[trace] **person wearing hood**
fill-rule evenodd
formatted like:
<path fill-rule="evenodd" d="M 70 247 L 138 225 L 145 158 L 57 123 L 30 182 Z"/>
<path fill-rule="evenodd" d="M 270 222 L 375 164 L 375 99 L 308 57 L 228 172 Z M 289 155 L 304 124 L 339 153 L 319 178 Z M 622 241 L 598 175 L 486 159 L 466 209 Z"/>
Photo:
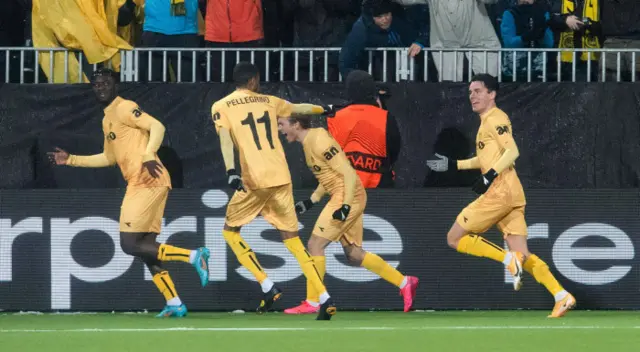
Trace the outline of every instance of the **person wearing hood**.
<path fill-rule="evenodd" d="M 418 31 L 413 24 L 401 16 L 401 12 L 395 11 L 397 5 L 393 4 L 390 0 L 364 0 L 362 8 L 362 15 L 354 24 L 348 36 L 341 49 L 339 57 L 339 69 L 343 78 L 347 77 L 352 70 L 366 68 L 366 63 L 365 47 L 409 47 L 409 56 L 414 57 L 418 55 L 426 44 L 426 40 L 418 37 Z"/>
<path fill-rule="evenodd" d="M 517 5 L 504 12 L 500 28 L 505 48 L 552 48 L 554 44 L 553 33 L 548 24 L 550 18 L 550 14 L 542 4 L 536 3 L 536 0 L 517 0 Z M 507 79 L 516 75 L 518 80 L 527 80 L 528 56 L 526 52 L 518 52 L 515 54 L 516 58 L 516 71 L 513 73 L 513 63 L 514 55 L 511 51 L 504 54 L 503 65 L 503 73 Z M 533 52 L 532 55 L 531 71 L 532 69 L 532 78 L 539 78 L 542 74 L 545 57 L 541 52 Z"/>

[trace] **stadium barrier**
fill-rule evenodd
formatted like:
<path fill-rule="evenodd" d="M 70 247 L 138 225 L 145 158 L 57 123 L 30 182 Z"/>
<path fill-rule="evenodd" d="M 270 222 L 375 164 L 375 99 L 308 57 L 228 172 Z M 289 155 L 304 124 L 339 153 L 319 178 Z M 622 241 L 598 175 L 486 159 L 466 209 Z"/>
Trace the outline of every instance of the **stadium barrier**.
<path fill-rule="evenodd" d="M 623 81 L 624 71 L 638 67 L 637 62 L 640 58 L 640 49 L 537 49 L 533 48 L 492 50 L 473 48 L 450 48 L 440 49 L 426 48 L 420 59 L 408 57 L 408 48 L 367 48 L 368 71 L 381 81 L 389 80 L 395 82 L 421 80 L 427 82 L 443 81 L 434 70 L 435 64 L 442 66 L 444 58 L 443 54 L 456 53 L 469 57 L 465 76 L 456 77 L 456 81 L 470 80 L 474 54 L 480 54 L 481 64 L 485 71 L 492 65 L 502 68 L 502 60 L 511 59 L 513 71 L 524 69 L 526 78 L 515 75 L 503 79 L 502 69 L 497 70 L 499 81 L 527 82 L 538 81 L 607 82 L 607 61 L 615 60 L 615 82 Z M 162 66 L 161 82 L 171 81 L 171 74 L 166 70 L 171 60 L 175 60 L 174 82 L 227 82 L 230 78 L 223 68 L 227 65 L 226 60 L 240 61 L 242 55 L 248 54 L 248 58 L 242 58 L 255 63 L 259 56 L 265 80 L 318 81 L 326 82 L 343 80 L 340 74 L 330 75 L 329 62 L 337 67 L 339 48 L 329 48 L 138 48 L 120 51 L 122 59 L 121 80 L 128 82 L 145 81 L 151 77 L 155 65 Z M 54 83 L 53 75 L 41 82 L 38 63 L 43 53 L 53 58 L 54 53 L 64 53 L 64 76 L 63 83 L 83 83 L 83 73 L 94 71 L 98 64 L 89 64 L 80 52 L 57 48 L 0 47 L 0 62 L 4 61 L 4 82 L 34 83 Z M 195 60 L 199 65 L 191 65 L 190 80 L 182 77 L 182 67 L 186 60 Z M 74 77 L 70 77 L 69 59 L 72 55 L 80 65 Z M 535 55 L 543 55 L 543 69 L 538 73 L 533 66 Z M 579 64 L 582 53 L 587 53 L 586 73 L 581 76 Z M 571 53 L 571 60 L 564 69 L 560 57 L 564 53 Z M 526 53 L 526 64 L 519 64 L 516 57 Z M 54 60 L 46 60 L 50 72 L 54 72 Z M 488 54 L 497 54 L 497 62 L 491 63 Z M 212 71 L 221 68 L 221 75 L 213 77 Z M 458 55 L 453 55 L 453 65 L 457 65 Z M 18 71 L 15 81 L 11 80 L 13 71 Z M 636 74 L 631 74 L 629 80 L 636 82 Z M 590 59 L 597 55 L 602 57 L 596 62 Z M 321 66 L 314 75 L 314 66 Z M 286 72 L 293 72 L 292 78 L 287 76 Z M 232 55 L 230 60 L 222 52 Z"/>
<path fill-rule="evenodd" d="M 117 222 L 123 190 L 2 190 L 0 197 L 0 310 L 19 311 L 95 311 L 158 310 L 164 303 L 142 262 L 124 254 L 120 249 Z M 476 196 L 468 189 L 436 190 L 370 190 L 365 218 L 364 248 L 380 255 L 404 273 L 417 276 L 422 280 L 414 307 L 419 309 L 552 309 L 553 297 L 526 273 L 522 291 L 514 292 L 508 274 L 502 265 L 490 260 L 462 255 L 447 246 L 446 233 L 460 210 Z M 527 217 L 530 249 L 545 261 L 565 288 L 576 296 L 579 309 L 640 309 L 640 272 L 636 252 L 640 245 L 639 195 L 637 190 L 527 190 Z M 230 311 L 235 309 L 252 310 L 259 304 L 260 288 L 248 271 L 240 267 L 221 235 L 229 192 L 213 189 L 173 190 L 169 197 L 160 241 L 191 248 L 205 245 L 211 249 L 209 285 L 203 289 L 193 268 L 185 263 L 167 263 L 179 294 L 190 310 Z M 363 269 L 348 265 L 338 243 L 327 247 L 327 286 L 342 310 L 402 309 L 402 300 L 397 289 Z M 269 275 L 285 292 L 278 309 L 295 305 L 305 298 L 305 281 L 295 259 L 282 244 L 278 233 L 261 217 L 241 231 Z M 299 217 L 301 236 L 305 242 L 322 207 L 318 206 Z M 485 236 L 502 246 L 501 237 L 494 228 Z M 310 191 L 295 191 L 295 199 L 309 197 Z"/>
<path fill-rule="evenodd" d="M 598 84 L 533 83 L 529 84 L 505 83 L 501 87 L 497 103 L 511 118 L 514 136 L 521 154 L 515 165 L 526 188 L 634 188 L 639 186 L 640 164 L 639 84 L 610 82 Z M 103 146 L 102 122 L 103 112 L 89 85 L 0 85 L 0 188 L 116 188 L 125 186 L 117 168 L 90 169 L 52 168 L 45 154 L 56 146 L 77 154 L 101 153 Z M 443 175 L 429 172 L 424 162 L 436 152 L 459 159 L 467 158 L 475 152 L 475 138 L 479 122 L 468 101 L 467 83 L 389 83 L 391 95 L 386 104 L 396 118 L 402 139 L 402 147 L 395 167 L 397 188 L 469 186 L 475 179 L 477 172 L 471 171 Z M 136 101 L 140 107 L 163 122 L 167 129 L 163 147 L 158 153 L 169 169 L 176 188 L 226 188 L 226 175 L 211 117 L 211 104 L 233 90 L 232 84 L 147 84 L 125 83 L 120 86 L 120 96 Z M 265 83 L 261 91 L 296 102 L 343 105 L 347 103 L 343 83 Z M 300 146 L 283 141 L 295 188 L 313 188 L 317 183 L 306 165 Z M 325 117 L 317 117 L 313 122 L 320 127 L 326 123 Z"/>

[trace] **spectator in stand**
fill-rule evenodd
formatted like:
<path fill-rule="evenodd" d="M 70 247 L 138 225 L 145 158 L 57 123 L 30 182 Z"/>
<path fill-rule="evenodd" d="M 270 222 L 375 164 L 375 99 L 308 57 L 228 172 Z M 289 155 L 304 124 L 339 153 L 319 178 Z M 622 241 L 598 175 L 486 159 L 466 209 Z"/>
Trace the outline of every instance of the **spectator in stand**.
<path fill-rule="evenodd" d="M 61 0 L 57 1 L 45 0 L 32 0 L 32 31 L 33 47 L 39 48 L 63 47 L 80 51 L 90 64 L 98 64 L 110 66 L 116 71 L 120 71 L 120 49 L 131 50 L 132 48 L 128 43 L 117 35 L 117 20 L 120 7 L 118 2 L 110 2 L 106 3 L 91 1 L 85 1 Z M 41 52 L 38 58 L 43 72 L 56 83 L 89 81 L 82 71 L 91 67 L 86 65 L 81 68 L 79 64 L 79 59 L 74 55 L 65 56 L 63 52 L 54 53 L 52 58 L 48 52 Z M 53 59 L 53 73 L 49 68 Z"/>
<path fill-rule="evenodd" d="M 198 28 L 198 0 L 146 0 L 144 7 L 144 23 L 140 47 L 192 48 L 199 47 Z M 164 81 L 164 73 L 168 80 L 186 82 L 199 81 L 201 69 L 198 64 L 197 55 L 195 57 L 191 51 L 185 51 L 180 54 L 181 59 L 179 64 L 177 52 L 171 52 L 167 54 L 167 72 L 163 72 L 163 52 L 143 52 L 139 58 L 140 66 L 140 72 L 139 76 L 141 81 Z M 152 53 L 151 71 L 152 75 L 149 78 L 148 56 Z M 195 65 L 196 76 L 192 74 Z"/>
<path fill-rule="evenodd" d="M 558 44 L 558 48 L 575 49 L 600 49 L 603 42 L 602 29 L 600 21 L 600 0 L 556 0 L 553 4 L 550 25 L 554 30 L 561 32 Z M 588 78 L 588 61 L 591 61 L 590 81 L 597 81 L 599 53 L 591 52 L 578 52 L 575 54 L 576 60 L 576 81 L 586 81 Z M 573 71 L 573 52 L 568 51 L 561 53 L 562 69 L 561 75 L 563 80 L 568 80 L 572 79 Z"/>
<path fill-rule="evenodd" d="M 353 24 L 359 16 L 361 0 L 292 0 L 283 2 L 284 18 L 293 20 L 292 35 L 292 46 L 304 48 L 338 47 L 343 44 Z M 309 61 L 310 56 L 308 51 L 301 51 L 298 58 L 299 72 L 299 80 L 305 81 L 309 79 L 310 66 Z M 313 61 L 314 81 L 324 81 L 324 52 L 314 52 Z M 338 81 L 338 52 L 328 52 L 328 79 L 332 81 Z"/>
<path fill-rule="evenodd" d="M 536 3 L 536 0 L 517 0 L 517 5 L 504 12 L 501 23 L 501 32 L 504 48 L 552 48 L 554 43 L 553 40 L 553 33 L 549 27 L 548 23 L 550 16 L 543 4 Z M 516 70 L 515 74 L 518 81 L 527 80 L 528 62 L 528 54 L 524 52 L 516 52 Z M 532 79 L 541 78 L 545 57 L 541 52 L 536 53 L 532 53 L 531 60 Z M 510 52 L 505 52 L 503 58 L 503 72 L 505 81 L 514 77 L 513 67 L 514 53 Z"/>
<path fill-rule="evenodd" d="M 607 49 L 619 50 L 620 49 L 635 49 L 639 51 L 635 55 L 635 67 L 633 67 L 632 52 L 621 53 L 621 79 L 625 81 L 631 80 L 632 74 L 636 75 L 636 81 L 640 80 L 640 4 L 638 0 L 603 0 L 602 13 L 602 19 L 603 35 L 605 39 L 603 47 Z M 608 54 L 604 63 L 607 71 L 607 81 L 617 80 L 617 59 L 616 55 Z M 605 57 L 601 57 L 601 65 L 604 58 Z"/>
<path fill-rule="evenodd" d="M 409 47 L 409 56 L 414 57 L 420 53 L 426 42 L 423 38 L 418 38 L 418 31 L 416 26 L 403 17 L 402 11 L 398 11 L 396 6 L 389 0 L 364 0 L 362 8 L 362 14 L 353 26 L 340 52 L 339 59 L 340 72 L 345 80 L 352 70 L 367 68 L 367 56 L 364 49 L 368 47 Z M 387 76 L 395 71 L 391 69 L 394 56 L 389 54 L 388 61 L 391 67 L 386 67 Z M 373 76 L 378 77 L 382 76 L 376 72 Z"/>
<path fill-rule="evenodd" d="M 496 50 L 487 53 L 485 62 L 485 52 L 475 52 L 470 56 L 466 53 L 474 74 L 487 73 L 497 77 L 498 68 L 498 51 L 501 46 L 484 4 L 495 4 L 499 0 L 394 0 L 405 6 L 420 4 L 429 4 L 431 29 L 430 34 L 430 43 L 431 50 L 458 48 L 465 48 Z M 461 81 L 463 77 L 464 57 L 462 52 L 442 52 L 442 58 L 440 52 L 432 51 L 433 57 L 442 81 Z"/>
<path fill-rule="evenodd" d="M 205 36 L 206 46 L 212 48 L 261 48 L 264 43 L 263 12 L 261 0 L 208 0 L 205 18 L 206 27 Z M 222 58 L 224 54 L 225 61 L 224 80 L 229 82 L 236 62 L 243 61 L 252 61 L 250 51 L 239 52 L 241 57 L 237 58 L 237 51 L 229 50 L 212 53 L 212 64 L 213 80 L 222 80 Z M 263 69 L 264 52 L 255 52 L 254 63 Z M 260 77 L 264 77 L 264 69 Z"/>

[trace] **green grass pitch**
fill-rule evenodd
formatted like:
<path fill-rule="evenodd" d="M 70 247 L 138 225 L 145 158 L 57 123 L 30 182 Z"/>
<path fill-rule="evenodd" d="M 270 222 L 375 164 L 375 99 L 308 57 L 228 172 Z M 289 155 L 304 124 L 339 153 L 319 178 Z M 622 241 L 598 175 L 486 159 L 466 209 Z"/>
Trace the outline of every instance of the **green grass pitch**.
<path fill-rule="evenodd" d="M 219 351 L 230 352 L 249 351 L 253 352 L 274 351 L 278 352 L 361 351 L 366 352 L 453 351 L 568 352 L 609 352 L 640 351 L 640 313 L 625 311 L 575 311 L 560 319 L 547 319 L 547 311 L 445 311 L 441 312 L 340 312 L 329 322 L 315 321 L 312 315 L 292 316 L 276 313 L 259 316 L 253 313 L 238 314 L 226 313 L 190 313 L 188 317 L 179 319 L 156 319 L 153 314 L 22 314 L 6 313 L 0 314 L 0 352 L 112 351 Z"/>

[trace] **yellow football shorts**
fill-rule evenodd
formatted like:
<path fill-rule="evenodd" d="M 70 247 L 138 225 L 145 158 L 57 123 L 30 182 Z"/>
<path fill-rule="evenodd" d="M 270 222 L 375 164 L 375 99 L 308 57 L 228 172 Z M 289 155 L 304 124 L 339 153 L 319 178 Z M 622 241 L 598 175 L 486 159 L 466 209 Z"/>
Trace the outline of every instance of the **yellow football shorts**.
<path fill-rule="evenodd" d="M 461 211 L 456 220 L 458 224 L 470 233 L 481 234 L 490 229 L 493 225 L 497 225 L 498 229 L 503 233 L 504 238 L 511 235 L 527 236 L 527 226 L 524 215 L 525 205 L 513 205 L 498 197 L 487 197 L 483 195 L 471 203 Z"/>
<path fill-rule="evenodd" d="M 351 209 L 349 215 L 345 221 L 336 220 L 332 218 L 333 213 L 341 207 L 343 203 L 329 201 L 322 211 L 317 220 L 312 233 L 315 236 L 321 237 L 334 242 L 340 241 L 343 245 L 355 245 L 361 247 L 363 239 L 363 218 L 367 200 L 366 193 L 363 192 L 361 196 L 357 196 L 351 205 Z"/>
<path fill-rule="evenodd" d="M 164 211 L 169 191 L 169 187 L 164 186 L 162 187 L 136 188 L 127 188 L 121 207 L 120 222 L 120 232 L 126 232 L 139 233 L 143 232 L 160 233 Z"/>
<path fill-rule="evenodd" d="M 298 231 L 298 220 L 295 211 L 292 187 L 292 183 L 284 185 L 261 189 L 238 191 L 234 194 L 227 206 L 226 219 L 226 224 L 231 227 L 240 227 L 249 223 L 259 215 L 261 215 L 278 230 L 292 232 Z"/>

